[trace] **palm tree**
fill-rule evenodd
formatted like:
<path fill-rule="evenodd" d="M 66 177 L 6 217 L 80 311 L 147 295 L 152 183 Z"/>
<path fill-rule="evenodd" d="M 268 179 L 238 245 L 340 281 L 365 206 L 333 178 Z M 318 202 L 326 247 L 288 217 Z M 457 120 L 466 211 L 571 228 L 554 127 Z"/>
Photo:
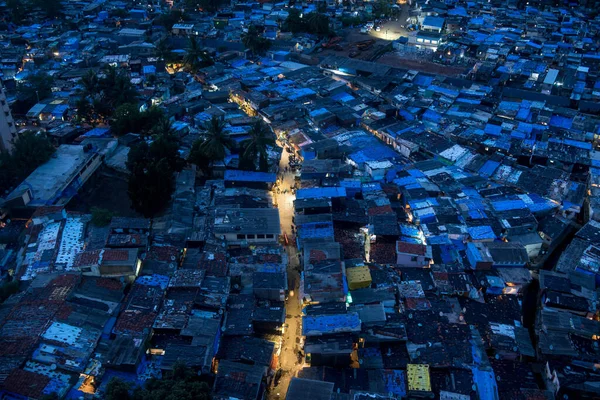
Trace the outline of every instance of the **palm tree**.
<path fill-rule="evenodd" d="M 100 82 L 100 86 L 102 90 L 104 102 L 113 108 L 114 108 L 127 103 L 136 103 L 138 94 L 137 91 L 126 74 L 116 69 L 115 67 L 108 67 L 105 71 L 105 77 Z"/>
<path fill-rule="evenodd" d="M 326 15 L 316 12 L 312 12 L 307 15 L 307 25 L 310 32 L 317 35 L 326 35 L 329 31 L 329 19 Z"/>
<path fill-rule="evenodd" d="M 186 68 L 191 71 L 195 72 L 199 69 L 205 66 L 209 66 L 214 63 L 206 50 L 201 48 L 199 43 L 194 37 L 190 37 L 188 46 L 183 61 Z"/>
<path fill-rule="evenodd" d="M 242 156 L 247 160 L 251 160 L 253 166 L 258 156 L 258 166 L 260 171 L 266 172 L 268 169 L 268 157 L 267 148 L 275 146 L 275 139 L 271 131 L 267 129 L 265 125 L 260 122 L 262 121 L 257 121 L 252 127 L 249 133 L 250 139 L 246 146 Z"/>
<path fill-rule="evenodd" d="M 193 144 L 188 161 L 196 165 L 207 173 L 212 163 L 216 161 L 223 161 L 227 153 L 227 149 L 231 149 L 234 145 L 234 142 L 231 138 L 228 133 L 224 131 L 224 122 L 214 115 L 211 120 L 204 125 L 206 132 L 204 140 L 198 140 Z"/>
<path fill-rule="evenodd" d="M 156 48 L 156 55 L 162 60 L 167 62 L 171 60 L 173 55 L 172 54 L 171 47 L 167 37 L 164 37 L 157 43 Z"/>
<path fill-rule="evenodd" d="M 202 145 L 205 155 L 209 157 L 212 160 L 223 160 L 226 155 L 226 149 L 233 148 L 234 142 L 226 131 L 224 131 L 224 122 L 216 116 L 213 116 L 211 120 L 205 125 L 206 133 L 206 138 Z"/>
<path fill-rule="evenodd" d="M 99 79 L 97 75 L 93 70 L 89 70 L 81 79 L 81 84 L 83 87 L 81 90 L 83 96 L 89 96 L 94 97 L 99 94 L 100 88 L 100 83 Z"/>
<path fill-rule="evenodd" d="M 179 141 L 171 122 L 168 118 L 162 118 L 154 127 L 152 130 L 154 137 L 154 141 L 149 150 L 150 156 L 157 160 L 166 159 L 170 167 L 175 171 L 181 171 L 185 162 L 179 155 Z"/>
<path fill-rule="evenodd" d="M 242 34 L 241 38 L 243 43 L 245 47 L 251 51 L 253 56 L 256 55 L 264 55 L 271 45 L 270 41 L 262 36 L 255 25 L 250 25 L 248 28 L 248 32 Z"/>
<path fill-rule="evenodd" d="M 152 126 L 151 132 L 153 135 L 160 136 L 166 136 L 168 137 L 175 136 L 175 132 L 169 119 L 163 117 L 157 122 L 153 128 Z"/>

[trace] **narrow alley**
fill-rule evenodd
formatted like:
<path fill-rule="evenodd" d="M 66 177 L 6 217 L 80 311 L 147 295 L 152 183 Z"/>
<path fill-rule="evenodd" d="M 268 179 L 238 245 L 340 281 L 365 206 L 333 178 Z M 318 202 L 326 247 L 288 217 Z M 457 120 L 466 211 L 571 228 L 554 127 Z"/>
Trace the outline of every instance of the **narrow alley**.
<path fill-rule="evenodd" d="M 279 194 L 275 188 L 274 193 L 279 212 L 282 234 L 287 238 L 288 242 L 285 246 L 288 257 L 288 266 L 287 270 L 289 295 L 286 301 L 286 314 L 285 329 L 283 337 L 282 349 L 279 360 L 279 367 L 282 371 L 282 375 L 277 386 L 271 392 L 270 399 L 284 399 L 291 379 L 302 366 L 302 361 L 299 355 L 302 325 L 301 306 L 298 299 L 300 276 L 300 268 L 299 257 L 294 240 L 295 234 L 292 230 L 295 196 L 290 188 L 295 184 L 295 172 L 290 170 L 290 154 L 284 149 L 282 153 L 279 169 Z"/>

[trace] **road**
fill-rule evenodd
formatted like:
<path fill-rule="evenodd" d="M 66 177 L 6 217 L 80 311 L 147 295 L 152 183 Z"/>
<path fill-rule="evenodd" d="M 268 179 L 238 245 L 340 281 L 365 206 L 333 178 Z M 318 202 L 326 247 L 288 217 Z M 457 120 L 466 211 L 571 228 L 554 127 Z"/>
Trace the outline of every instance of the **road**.
<path fill-rule="evenodd" d="M 374 29 L 370 31 L 370 35 L 376 38 L 391 41 L 396 40 L 402 36 L 409 36 L 409 32 L 404 28 L 408 24 L 407 20 L 409 16 L 409 12 L 410 6 L 407 4 L 402 4 L 400 13 L 397 16 L 397 18 L 392 18 L 388 21 L 382 24 L 380 32 L 375 31 Z"/>
<path fill-rule="evenodd" d="M 279 367 L 284 371 L 278 385 L 269 394 L 269 399 L 284 399 L 291 379 L 303 365 L 299 361 L 298 351 L 302 349 L 300 344 L 301 336 L 301 307 L 297 297 L 300 279 L 298 252 L 292 239 L 286 249 L 288 256 L 288 287 L 290 291 L 290 295 L 286 301 L 286 313 L 285 330 L 283 335 L 282 348 L 279 358 Z M 282 232 L 290 238 L 292 234 L 291 227 L 294 214 L 294 205 L 295 195 L 291 193 L 290 188 L 295 182 L 294 172 L 284 172 L 289 165 L 289 154 L 284 149 L 280 163 L 279 186 L 280 194 L 275 189 L 275 197 L 278 207 Z M 283 189 L 287 189 L 287 193 L 283 193 Z"/>

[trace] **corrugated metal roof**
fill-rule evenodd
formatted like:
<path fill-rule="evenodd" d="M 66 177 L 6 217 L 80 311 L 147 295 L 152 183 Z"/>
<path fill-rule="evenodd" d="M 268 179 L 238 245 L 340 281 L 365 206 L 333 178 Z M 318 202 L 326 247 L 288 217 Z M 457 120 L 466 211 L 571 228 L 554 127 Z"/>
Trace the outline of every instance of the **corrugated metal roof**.
<path fill-rule="evenodd" d="M 429 365 L 415 364 L 407 364 L 408 390 L 411 391 L 431 391 L 431 385 L 429 371 Z"/>

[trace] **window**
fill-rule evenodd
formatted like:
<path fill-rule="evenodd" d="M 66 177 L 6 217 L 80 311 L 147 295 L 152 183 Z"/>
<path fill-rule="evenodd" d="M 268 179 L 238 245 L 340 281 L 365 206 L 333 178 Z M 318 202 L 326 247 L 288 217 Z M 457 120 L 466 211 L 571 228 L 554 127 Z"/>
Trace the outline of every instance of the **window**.
<path fill-rule="evenodd" d="M 416 256 L 411 256 L 411 261 L 415 262 L 418 261 L 418 257 Z"/>
<path fill-rule="evenodd" d="M 266 234 L 266 238 L 269 239 L 275 238 L 274 237 L 274 235 L 272 234 Z"/>
<path fill-rule="evenodd" d="M 257 239 L 263 239 L 265 238 L 265 234 L 257 234 Z"/>
<path fill-rule="evenodd" d="M 248 234 L 247 237 L 249 239 L 255 239 L 255 235 L 253 234 Z"/>
<path fill-rule="evenodd" d="M 237 239 L 241 240 L 245 239 L 245 235 L 243 234 L 237 234 Z"/>

